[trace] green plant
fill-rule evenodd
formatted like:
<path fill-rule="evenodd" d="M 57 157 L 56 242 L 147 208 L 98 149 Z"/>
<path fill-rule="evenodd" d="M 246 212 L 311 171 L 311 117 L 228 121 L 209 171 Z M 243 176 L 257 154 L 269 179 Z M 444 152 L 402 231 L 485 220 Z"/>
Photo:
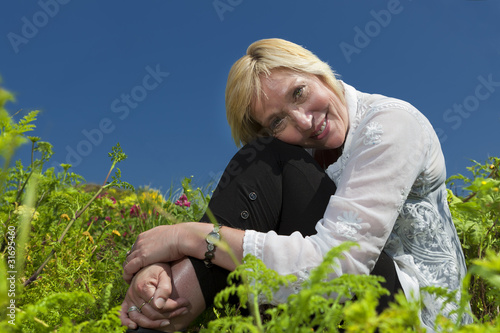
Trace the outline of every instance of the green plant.
<path fill-rule="evenodd" d="M 499 169 L 500 159 L 496 157 L 491 157 L 483 164 L 473 161 L 474 165 L 467 169 L 473 174 L 471 178 L 460 174 L 450 177 L 448 181 L 449 187 L 455 188 L 455 192 L 461 192 L 454 194 L 451 190 L 447 191 L 451 210 L 461 242 L 468 266 L 478 262 L 485 257 L 486 253 L 500 253 L 500 195 L 499 191 L 500 183 Z M 474 314 L 483 321 L 487 322 L 498 316 L 500 312 L 497 301 L 498 295 L 484 279 L 473 276 L 470 283 L 471 305 Z"/>

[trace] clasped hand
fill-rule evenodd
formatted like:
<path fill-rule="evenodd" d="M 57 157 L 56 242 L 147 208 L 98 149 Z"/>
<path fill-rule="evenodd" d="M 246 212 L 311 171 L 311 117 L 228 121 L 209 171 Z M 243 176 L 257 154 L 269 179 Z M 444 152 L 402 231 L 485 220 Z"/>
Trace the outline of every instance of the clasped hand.
<path fill-rule="evenodd" d="M 187 299 L 179 298 L 174 288 L 172 287 L 171 278 L 172 273 L 170 264 L 153 264 L 139 271 L 134 277 L 121 307 L 120 317 L 122 324 L 131 329 L 135 329 L 138 325 L 142 327 L 159 329 L 164 328 L 168 328 L 171 319 L 188 311 L 189 303 Z"/>
<path fill-rule="evenodd" d="M 137 239 L 125 261 L 124 266 L 123 279 L 130 284 L 134 275 L 142 268 L 155 263 L 165 263 L 174 261 L 182 258 L 186 255 L 181 252 L 180 243 L 181 224 L 176 225 L 170 225 L 158 226 L 140 234 Z"/>
<path fill-rule="evenodd" d="M 123 325 L 133 329 L 138 325 L 149 328 L 161 328 L 170 324 L 170 319 L 182 314 L 188 310 L 189 304 L 188 299 L 180 298 L 173 292 L 171 267 L 169 263 L 184 257 L 179 247 L 180 228 L 178 225 L 156 227 L 140 234 L 124 262 L 123 278 L 130 286 L 122 305 L 120 317 Z"/>

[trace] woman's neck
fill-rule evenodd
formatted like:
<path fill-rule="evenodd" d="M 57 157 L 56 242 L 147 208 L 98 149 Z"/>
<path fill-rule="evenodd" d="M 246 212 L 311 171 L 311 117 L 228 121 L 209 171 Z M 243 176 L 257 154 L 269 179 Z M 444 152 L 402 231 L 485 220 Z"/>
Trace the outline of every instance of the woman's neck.
<path fill-rule="evenodd" d="M 313 156 L 314 158 L 319 164 L 323 169 L 325 169 L 336 161 L 337 161 L 340 156 L 341 156 L 343 149 L 343 145 L 340 147 L 335 149 L 315 150 Z"/>

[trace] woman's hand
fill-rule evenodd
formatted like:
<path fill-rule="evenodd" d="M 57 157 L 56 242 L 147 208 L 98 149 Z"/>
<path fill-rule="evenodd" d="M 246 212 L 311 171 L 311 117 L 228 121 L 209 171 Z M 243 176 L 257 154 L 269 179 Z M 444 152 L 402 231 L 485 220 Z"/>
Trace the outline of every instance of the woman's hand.
<path fill-rule="evenodd" d="M 171 283 L 172 272 L 169 264 L 154 264 L 144 268 L 136 274 L 132 281 L 131 285 L 122 304 L 120 316 L 122 324 L 132 329 L 137 328 L 137 324 L 142 327 L 158 329 L 168 326 L 171 319 L 187 312 L 189 305 L 189 300 L 182 298 L 177 298 L 176 292 Z M 140 310 L 130 311 L 133 306 Z"/>
<path fill-rule="evenodd" d="M 123 278 L 126 282 L 130 283 L 135 273 L 142 268 L 154 263 L 162 263 L 174 261 L 180 259 L 185 256 L 179 250 L 179 229 L 182 229 L 181 224 L 176 225 L 165 225 L 156 227 L 140 234 L 127 257 L 124 266 Z"/>

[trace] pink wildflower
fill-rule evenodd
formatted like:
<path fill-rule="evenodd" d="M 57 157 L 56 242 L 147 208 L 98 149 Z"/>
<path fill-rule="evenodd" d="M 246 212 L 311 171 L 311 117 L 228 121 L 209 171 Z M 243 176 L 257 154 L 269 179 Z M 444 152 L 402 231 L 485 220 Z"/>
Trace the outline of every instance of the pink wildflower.
<path fill-rule="evenodd" d="M 192 202 L 188 201 L 187 196 L 184 194 L 183 193 L 175 203 L 175 205 L 181 206 L 190 207 L 191 203 Z"/>
<path fill-rule="evenodd" d="M 134 204 L 130 209 L 130 216 L 133 217 L 139 217 L 140 215 L 140 208 L 139 206 Z"/>

